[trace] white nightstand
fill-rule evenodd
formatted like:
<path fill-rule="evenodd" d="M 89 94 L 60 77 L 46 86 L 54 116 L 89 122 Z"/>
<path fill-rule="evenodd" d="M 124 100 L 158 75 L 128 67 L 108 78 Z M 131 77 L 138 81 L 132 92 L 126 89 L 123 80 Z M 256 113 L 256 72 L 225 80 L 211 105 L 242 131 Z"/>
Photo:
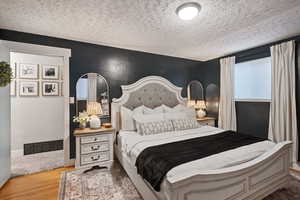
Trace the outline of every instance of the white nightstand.
<path fill-rule="evenodd" d="M 75 167 L 80 168 L 85 167 L 102 166 L 110 168 L 113 163 L 113 142 L 115 134 L 115 129 L 111 128 L 106 128 L 94 129 L 86 128 L 84 129 L 77 129 L 73 132 L 76 138 L 76 158 Z"/>
<path fill-rule="evenodd" d="M 211 126 L 215 127 L 216 119 L 212 117 L 206 117 L 202 118 L 197 118 L 198 123 L 204 126 Z"/>

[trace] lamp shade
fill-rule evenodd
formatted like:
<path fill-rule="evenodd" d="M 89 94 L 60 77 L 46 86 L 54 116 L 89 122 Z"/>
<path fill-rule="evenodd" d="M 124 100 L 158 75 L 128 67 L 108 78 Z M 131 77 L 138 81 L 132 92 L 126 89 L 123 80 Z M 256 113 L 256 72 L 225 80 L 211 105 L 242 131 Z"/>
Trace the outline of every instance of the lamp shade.
<path fill-rule="evenodd" d="M 188 100 L 187 102 L 187 106 L 190 107 L 194 107 L 196 105 L 196 101 L 194 100 Z"/>
<path fill-rule="evenodd" d="M 196 102 L 195 108 L 198 109 L 206 109 L 206 105 L 204 100 L 200 100 Z"/>
<path fill-rule="evenodd" d="M 97 102 L 88 102 L 87 105 L 87 113 L 90 115 L 101 115 L 102 113 L 102 111 L 101 104 Z"/>

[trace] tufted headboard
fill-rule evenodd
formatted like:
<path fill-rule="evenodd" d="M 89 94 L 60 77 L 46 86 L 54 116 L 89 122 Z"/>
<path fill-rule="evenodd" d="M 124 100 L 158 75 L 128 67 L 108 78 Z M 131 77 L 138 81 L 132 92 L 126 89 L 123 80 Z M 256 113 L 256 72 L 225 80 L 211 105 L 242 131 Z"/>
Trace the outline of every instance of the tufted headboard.
<path fill-rule="evenodd" d="M 112 100 L 112 110 L 111 114 L 112 114 L 111 118 L 113 127 L 118 131 L 121 129 L 120 108 L 123 106 L 128 108 L 132 110 L 133 109 L 142 105 L 152 108 L 159 106 L 163 104 L 172 107 L 176 106 L 178 104 L 185 104 L 186 101 L 181 95 L 182 88 L 176 86 L 166 79 L 162 77 L 156 76 L 149 76 L 143 78 L 132 84 L 124 86 L 121 86 L 122 91 L 122 95 L 120 98 Z"/>

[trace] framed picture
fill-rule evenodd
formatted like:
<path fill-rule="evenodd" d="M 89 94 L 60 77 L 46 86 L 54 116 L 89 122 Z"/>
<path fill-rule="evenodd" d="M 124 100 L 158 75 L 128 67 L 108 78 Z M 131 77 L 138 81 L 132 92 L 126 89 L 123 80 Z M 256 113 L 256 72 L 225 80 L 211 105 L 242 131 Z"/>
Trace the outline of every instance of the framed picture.
<path fill-rule="evenodd" d="M 19 78 L 30 79 L 38 79 L 38 68 L 39 68 L 38 64 L 28 64 L 20 63 L 19 68 Z"/>
<path fill-rule="evenodd" d="M 38 81 L 19 81 L 19 95 L 22 96 L 38 96 L 39 94 L 39 86 L 38 88 L 39 84 Z"/>
<path fill-rule="evenodd" d="M 42 95 L 45 96 L 59 96 L 59 82 L 43 82 L 42 85 Z"/>
<path fill-rule="evenodd" d="M 51 65 L 42 65 L 42 77 L 43 79 L 47 79 L 58 80 L 59 78 L 59 66 Z"/>
<path fill-rule="evenodd" d="M 12 76 L 13 79 L 16 78 L 16 69 L 17 63 L 14 63 L 12 66 L 11 64 Z"/>
<path fill-rule="evenodd" d="M 10 95 L 12 96 L 16 96 L 16 80 L 12 80 L 10 84 Z"/>

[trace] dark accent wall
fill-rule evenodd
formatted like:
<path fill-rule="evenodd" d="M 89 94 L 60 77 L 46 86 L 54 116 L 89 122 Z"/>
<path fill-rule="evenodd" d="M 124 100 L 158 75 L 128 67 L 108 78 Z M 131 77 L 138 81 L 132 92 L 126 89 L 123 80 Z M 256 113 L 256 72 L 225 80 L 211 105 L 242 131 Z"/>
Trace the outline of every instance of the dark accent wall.
<path fill-rule="evenodd" d="M 269 111 L 270 103 L 266 102 L 236 102 L 237 123 L 237 128 L 239 132 L 263 138 L 268 138 L 268 134 L 269 116 Z"/>
<path fill-rule="evenodd" d="M 134 51 L 86 43 L 39 35 L 13 31 L 0 29 L 0 39 L 27 43 L 51 46 L 64 48 L 68 48 L 72 50 L 72 56 L 70 59 L 70 96 L 75 96 L 75 87 L 77 79 L 84 73 L 93 72 L 99 73 L 107 79 L 110 89 L 110 98 L 116 98 L 121 96 L 121 85 L 126 85 L 134 82 L 145 76 L 154 75 L 165 77 L 177 86 L 183 87 L 183 91 L 182 95 L 186 97 L 186 87 L 189 81 L 194 80 L 199 80 L 201 81 L 206 79 L 205 75 L 210 75 L 208 71 L 201 68 L 204 63 L 202 62 L 178 58 Z M 72 133 L 75 127 L 75 124 L 71 123 L 71 158 L 75 157 L 75 141 Z M 70 104 L 70 118 L 75 114 L 75 106 Z"/>

